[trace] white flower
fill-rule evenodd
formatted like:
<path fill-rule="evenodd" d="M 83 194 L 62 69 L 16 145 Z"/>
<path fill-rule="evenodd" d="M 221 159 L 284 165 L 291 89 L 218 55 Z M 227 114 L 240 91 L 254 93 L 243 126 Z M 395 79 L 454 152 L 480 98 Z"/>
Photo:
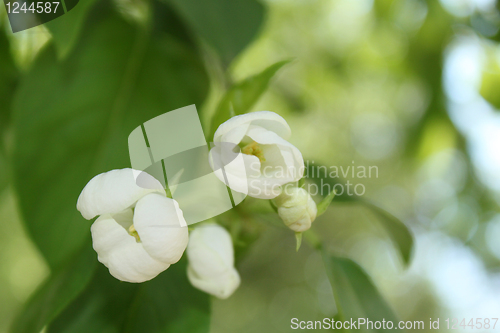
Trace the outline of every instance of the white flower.
<path fill-rule="evenodd" d="M 189 280 L 193 286 L 203 291 L 222 299 L 228 298 L 238 287 L 240 283 L 240 278 L 238 273 L 234 267 L 234 252 L 231 238 L 228 232 L 222 227 L 214 223 L 210 223 L 201 225 L 191 232 L 187 252 L 189 262 L 187 272 Z"/>
<path fill-rule="evenodd" d="M 317 214 L 317 207 L 310 195 L 305 189 L 296 187 L 286 187 L 283 191 L 274 201 L 278 209 L 278 214 L 285 224 L 287 226 L 295 232 L 302 232 L 308 230 L 315 219 Z"/>
<path fill-rule="evenodd" d="M 256 198 L 269 199 L 274 198 L 280 194 L 281 186 L 287 183 L 297 181 L 302 178 L 304 170 L 304 162 L 300 151 L 286 140 L 290 137 L 291 131 L 286 121 L 276 113 L 268 111 L 261 111 L 236 116 L 221 124 L 214 135 L 215 146 L 211 151 L 212 160 L 220 160 L 227 175 L 229 188 Z M 236 144 L 240 147 L 243 159 L 227 158 L 232 154 L 225 154 L 225 150 L 232 150 Z M 224 181 L 222 173 L 216 171 L 216 175 Z"/>
<path fill-rule="evenodd" d="M 153 278 L 180 259 L 188 243 L 188 230 L 182 213 L 176 201 L 167 197 L 161 183 L 147 173 L 141 173 L 140 177 L 141 184 L 146 184 L 148 189 L 137 185 L 134 173 L 141 172 L 130 169 L 122 169 L 107 172 L 96 176 L 86 185 L 78 199 L 77 208 L 86 219 L 91 219 L 99 215 L 98 219 L 93 223 L 91 230 L 94 248 L 98 255 L 98 260 L 106 266 L 114 277 L 120 280 L 130 282 L 143 282 Z"/>

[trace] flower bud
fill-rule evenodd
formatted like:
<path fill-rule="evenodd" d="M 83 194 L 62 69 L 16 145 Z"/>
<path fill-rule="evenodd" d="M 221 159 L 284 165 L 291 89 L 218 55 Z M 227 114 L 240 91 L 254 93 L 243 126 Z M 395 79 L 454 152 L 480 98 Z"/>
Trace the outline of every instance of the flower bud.
<path fill-rule="evenodd" d="M 274 201 L 278 209 L 278 214 L 285 224 L 287 226 L 292 230 L 296 232 L 302 232 L 307 230 L 311 227 L 311 223 L 315 220 L 317 213 L 317 208 L 315 203 L 311 196 L 305 189 L 296 187 L 291 188 L 289 187 L 285 187 L 282 192 Z"/>
<path fill-rule="evenodd" d="M 187 274 L 189 280 L 193 286 L 205 292 L 222 299 L 228 298 L 238 287 L 240 283 L 240 277 L 234 266 L 234 253 L 233 246 L 230 234 L 222 227 L 214 223 L 210 223 L 201 225 L 191 232 L 187 249 L 187 254 L 189 262 Z"/>

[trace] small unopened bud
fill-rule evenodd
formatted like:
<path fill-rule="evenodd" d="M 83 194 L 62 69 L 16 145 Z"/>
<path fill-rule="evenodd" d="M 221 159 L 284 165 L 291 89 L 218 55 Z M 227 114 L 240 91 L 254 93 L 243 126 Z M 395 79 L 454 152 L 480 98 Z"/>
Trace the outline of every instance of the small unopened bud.
<path fill-rule="evenodd" d="M 305 189 L 296 187 L 291 188 L 286 186 L 278 197 L 274 201 L 277 207 L 279 216 L 290 229 L 296 232 L 302 232 L 307 230 L 311 227 L 311 223 L 315 220 L 317 213 L 317 208 L 315 203 L 308 192 Z"/>

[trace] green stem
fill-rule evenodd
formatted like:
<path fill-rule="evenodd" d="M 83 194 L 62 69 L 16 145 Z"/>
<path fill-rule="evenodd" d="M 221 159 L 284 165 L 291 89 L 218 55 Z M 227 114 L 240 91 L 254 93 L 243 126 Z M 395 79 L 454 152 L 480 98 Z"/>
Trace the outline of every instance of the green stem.
<path fill-rule="evenodd" d="M 310 229 L 303 233 L 304 238 L 314 249 L 321 250 L 322 248 L 322 243 L 319 236 L 317 234 L 314 230 Z"/>

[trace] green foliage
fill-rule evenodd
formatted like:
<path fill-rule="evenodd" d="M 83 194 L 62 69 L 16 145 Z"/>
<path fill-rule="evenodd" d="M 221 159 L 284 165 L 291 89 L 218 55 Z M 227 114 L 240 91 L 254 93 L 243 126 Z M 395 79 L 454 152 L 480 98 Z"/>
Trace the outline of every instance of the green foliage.
<path fill-rule="evenodd" d="M 336 194 L 336 190 L 332 190 L 327 196 L 323 198 L 319 204 L 317 206 L 317 216 L 324 214 L 330 205 L 332 201 Z"/>
<path fill-rule="evenodd" d="M 84 289 L 91 279 L 97 266 L 97 262 L 95 253 L 92 248 L 90 242 L 86 242 L 83 248 L 82 252 L 71 258 L 67 264 L 55 271 L 30 299 L 12 327 L 12 333 L 25 333 L 40 332 L 44 326 L 56 317 Z"/>
<path fill-rule="evenodd" d="M 269 202 L 272 208 L 275 213 L 278 213 L 278 208 L 275 202 L 273 201 L 275 200 L 269 200 Z"/>
<path fill-rule="evenodd" d="M 3 29 L 0 29 L 0 193 L 5 189 L 9 182 L 9 168 L 7 155 L 5 149 L 4 139 L 5 131 L 10 124 L 12 98 L 18 82 L 19 73 L 16 67 L 10 51 L 10 43 Z"/>
<path fill-rule="evenodd" d="M 367 318 L 372 321 L 392 321 L 395 325 L 399 322 L 390 307 L 379 292 L 369 277 L 359 265 L 349 259 L 329 255 L 324 253 L 323 259 L 328 277 L 332 286 L 337 308 L 339 312 L 339 320 L 356 320 L 359 318 Z M 359 332 L 388 332 L 392 330 L 374 329 L 367 329 L 366 326 L 358 327 Z"/>
<path fill-rule="evenodd" d="M 233 116 L 243 114 L 249 111 L 252 106 L 256 103 L 261 96 L 266 90 L 271 80 L 278 70 L 291 61 L 285 60 L 276 63 L 263 70 L 262 72 L 237 83 L 228 90 L 221 100 L 212 119 L 210 129 L 210 133 L 207 138 L 209 141 L 213 140 L 213 136 L 218 127 L 224 122 Z"/>
<path fill-rule="evenodd" d="M 38 332 L 48 324 L 47 332 L 138 332 L 207 332 L 210 324 L 210 297 L 191 287 L 187 279 L 185 258 L 151 281 L 140 284 L 123 283 L 113 278 L 105 267 L 98 263 L 89 241 L 89 225 L 76 210 L 76 201 L 85 184 L 98 173 L 129 166 L 127 139 L 129 133 L 143 122 L 167 111 L 193 103 L 200 105 L 207 95 L 208 79 L 195 40 L 202 39 L 215 50 L 226 68 L 257 34 L 263 20 L 264 8 L 257 0 L 171 0 L 153 1 L 152 22 L 146 27 L 135 26 L 120 16 L 108 1 L 81 0 L 76 10 L 46 24 L 54 38 L 40 53 L 18 87 L 18 73 L 10 55 L 7 37 L 0 31 L 0 136 L 10 120 L 11 100 L 15 94 L 12 112 L 15 141 L 13 155 L 15 184 L 21 210 L 28 232 L 54 272 L 28 302 L 13 327 L 13 333 Z M 429 14 L 421 30 L 408 38 L 410 67 L 433 93 L 426 113 L 409 137 L 418 139 L 434 114 L 445 117 L 442 88 L 442 53 L 451 34 L 451 18 L 436 4 L 429 4 Z M 351 260 L 324 254 L 324 261 L 334 292 L 340 319 L 361 318 L 395 320 L 395 316 L 363 269 Z M 212 119 L 208 141 L 212 140 L 215 130 L 230 117 L 248 112 L 267 89 L 276 72 L 290 61 L 280 61 L 253 76 L 233 85 L 222 98 Z M 406 263 L 410 261 L 414 239 L 404 223 L 374 203 L 345 193 L 336 197 L 336 202 L 351 202 L 365 206 L 377 216 Z M 495 94 L 496 76 L 481 89 L 483 96 L 499 109 L 500 103 Z M 389 21 L 393 1 L 376 1 L 374 13 Z M 5 155 L 0 149 L 0 192 L 5 184 L 7 163 Z M 322 179 L 332 187 L 345 182 L 319 174 L 309 180 L 319 183 Z M 326 211 L 335 195 L 333 190 L 318 205 L 318 216 Z M 249 232 L 251 217 L 244 216 L 244 221 L 233 229 L 235 234 Z M 306 232 L 303 237 L 313 245 L 321 246 L 319 239 L 313 232 Z M 296 250 L 300 248 L 303 234 L 296 233 Z M 261 229 L 251 232 L 252 242 Z"/>
<path fill-rule="evenodd" d="M 2 193 L 4 189 L 8 186 L 9 182 L 9 173 L 10 175 L 9 167 L 6 156 L 4 154 L 0 148 L 0 171 L 1 169 L 0 176 L 0 194 Z"/>
<path fill-rule="evenodd" d="M 7 126 L 10 120 L 10 115 L 12 98 L 17 85 L 19 73 L 16 67 L 10 51 L 10 43 L 3 29 L 0 29 L 0 142 L 2 142 L 3 136 L 3 132 Z"/>
<path fill-rule="evenodd" d="M 401 221 L 386 210 L 381 208 L 372 202 L 364 199 L 359 201 L 373 211 L 375 215 L 379 217 L 379 220 L 384 227 L 387 232 L 398 249 L 405 263 L 408 265 L 412 257 L 413 249 L 413 237 L 407 226 Z"/>
<path fill-rule="evenodd" d="M 264 8 L 261 3 L 255 0 L 215 0 L 207 1 L 185 0 L 165 0 L 172 4 L 181 16 L 190 26 L 194 33 L 202 37 L 216 50 L 225 65 L 229 65 L 234 57 L 245 48 L 248 44 L 256 35 L 262 23 L 264 15 Z"/>
<path fill-rule="evenodd" d="M 50 45 L 39 54 L 30 71 L 22 81 L 16 95 L 13 108 L 13 114 L 16 137 L 14 150 L 15 182 L 21 209 L 29 233 L 49 263 L 53 267 L 66 260 L 80 247 L 89 235 L 89 223 L 84 221 L 76 209 L 78 195 L 88 181 L 98 173 L 129 166 L 127 137 L 134 128 L 146 121 L 164 112 L 194 103 L 201 104 L 208 89 L 207 78 L 202 63 L 195 53 L 164 33 L 151 34 L 129 24 L 109 9 L 106 3 L 99 3 L 79 43 L 64 60 L 58 61 L 54 47 Z"/>
<path fill-rule="evenodd" d="M 397 218 L 375 204 L 357 195 L 348 195 L 347 191 L 343 191 L 342 195 L 337 195 L 335 202 L 354 202 L 365 206 L 373 211 L 378 216 L 381 223 L 398 250 L 406 264 L 410 262 L 413 246 L 413 237 L 407 226 Z M 328 168 L 318 168 L 319 164 L 308 165 L 307 174 L 311 176 L 309 180 L 315 183 L 320 187 L 325 183 L 334 190 L 336 185 L 339 184 L 345 187 L 345 181 L 339 178 L 329 178 L 327 172 Z"/>
<path fill-rule="evenodd" d="M 106 268 L 100 265 L 93 279 L 86 289 L 51 323 L 47 326 L 47 333 L 61 332 L 70 333 L 86 333 L 91 332 L 114 333 L 122 332 L 128 313 L 128 309 L 135 296 L 138 289 L 138 285 L 134 284 L 119 282 L 110 275 Z"/>
<path fill-rule="evenodd" d="M 96 275 L 85 291 L 48 327 L 47 333 L 65 332 L 63 333 L 114 332 L 140 333 L 181 332 L 208 332 L 210 320 L 210 301 L 208 295 L 192 287 L 186 277 L 186 260 L 181 260 L 151 281 L 140 284 L 123 283 L 110 276 L 106 268 L 100 265 Z"/>
<path fill-rule="evenodd" d="M 437 118 L 444 118 L 449 120 L 448 114 L 445 107 L 445 99 L 442 82 L 443 72 L 443 55 L 448 42 L 452 35 L 452 17 L 445 10 L 438 1 L 432 1 L 426 0 L 428 12 L 422 26 L 414 36 L 409 40 L 408 61 L 408 70 L 416 75 L 426 86 L 432 93 L 429 97 L 429 104 L 425 110 L 424 114 L 419 121 L 410 131 L 407 135 L 410 139 L 407 142 L 405 153 L 409 156 L 414 155 L 423 139 L 424 129 Z"/>
<path fill-rule="evenodd" d="M 79 0 L 77 10 L 70 10 L 64 15 L 55 20 L 49 21 L 45 25 L 51 32 L 59 57 L 63 58 L 67 56 L 78 41 L 84 22 L 86 19 L 89 12 L 96 0 Z"/>

